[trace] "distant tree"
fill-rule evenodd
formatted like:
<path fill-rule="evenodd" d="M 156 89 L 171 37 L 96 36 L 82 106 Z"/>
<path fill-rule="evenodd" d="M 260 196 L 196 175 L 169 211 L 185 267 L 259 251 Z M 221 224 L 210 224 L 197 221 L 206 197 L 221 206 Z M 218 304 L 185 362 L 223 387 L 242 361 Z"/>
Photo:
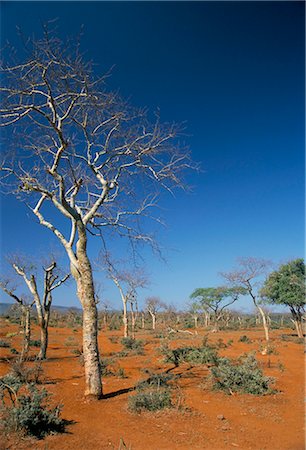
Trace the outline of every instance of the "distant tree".
<path fill-rule="evenodd" d="M 203 308 L 199 302 L 192 301 L 194 302 L 189 303 L 188 307 L 188 311 L 189 313 L 192 317 L 194 321 L 194 324 L 195 330 L 198 326 L 198 319 L 203 309 Z"/>
<path fill-rule="evenodd" d="M 111 259 L 109 254 L 106 253 L 100 257 L 101 265 L 106 271 L 108 276 L 114 283 L 118 289 L 121 297 L 123 308 L 124 337 L 128 337 L 129 332 L 128 315 L 128 305 L 130 305 L 131 311 L 131 316 L 132 334 L 134 337 L 135 329 L 135 313 L 134 306 L 138 310 L 137 303 L 137 290 L 140 288 L 146 288 L 148 281 L 143 271 L 143 270 L 136 269 L 129 271 L 118 268 L 124 264 L 119 262 L 114 263 Z"/>
<path fill-rule="evenodd" d="M 280 265 L 278 269 L 270 274 L 267 278 L 261 290 L 261 295 L 270 303 L 274 305 L 284 305 L 289 307 L 297 331 L 298 337 L 303 338 L 303 333 L 302 318 L 305 311 L 305 265 L 304 260 L 300 258 L 291 261 L 285 264 Z"/>
<path fill-rule="evenodd" d="M 231 286 L 241 287 L 251 298 L 255 307 L 261 316 L 264 329 L 265 337 L 267 344 L 269 341 L 269 329 L 266 315 L 264 309 L 261 305 L 263 300 L 260 294 L 261 279 L 266 273 L 271 264 L 269 261 L 260 258 L 247 257 L 238 259 L 238 266 L 234 271 L 226 273 L 221 273 L 221 274 Z M 263 351 L 265 353 L 267 349 Z"/>
<path fill-rule="evenodd" d="M 161 310 L 166 308 L 165 302 L 164 304 L 159 297 L 152 297 L 154 296 L 146 298 L 145 303 L 145 308 L 149 313 L 152 319 L 152 330 L 156 330 L 156 318 L 157 312 Z"/>
<path fill-rule="evenodd" d="M 26 203 L 41 225 L 54 234 L 66 251 L 77 287 L 77 294 L 83 309 L 83 347 L 85 378 L 85 395 L 92 398 L 102 398 L 102 388 L 98 341 L 97 310 L 92 268 L 88 250 L 88 237 L 94 235 L 105 238 L 116 233 L 135 242 L 149 243 L 155 247 L 155 242 L 151 235 L 140 228 L 141 216 L 148 220 L 150 207 L 155 206 L 158 193 L 163 189 L 171 192 L 176 187 L 185 187 L 182 179 L 185 169 L 193 167 L 187 147 L 179 141 L 181 127 L 173 123 L 161 123 L 158 113 L 150 119 L 146 110 L 133 108 L 116 93 L 106 90 L 106 76 L 97 77 L 92 63 L 86 61 L 80 52 L 79 43 L 63 42 L 45 27 L 43 39 L 25 39 L 25 56 L 23 60 L 2 65 L 1 109 L 0 114 L 1 126 L 8 128 L 1 135 L 5 142 L 1 168 L 3 190 Z"/>
<path fill-rule="evenodd" d="M 14 286 L 12 280 L 6 279 L 7 280 L 2 279 L 0 282 L 0 288 L 9 296 L 19 305 L 21 309 L 22 323 L 22 327 L 23 337 L 22 348 L 19 359 L 22 361 L 26 360 L 28 356 L 30 346 L 31 334 L 31 309 L 34 303 L 34 300 L 25 295 L 24 294 L 20 295 L 16 293 L 16 286 Z"/>
<path fill-rule="evenodd" d="M 214 332 L 218 331 L 219 327 L 219 322 L 222 317 L 223 311 L 229 306 L 238 300 L 239 296 L 244 294 L 245 290 L 241 287 L 226 287 L 223 286 L 215 288 L 196 288 L 190 296 L 191 299 L 197 299 L 203 308 L 207 308 L 208 310 L 212 311 L 213 315 L 214 325 L 213 330 Z"/>
<path fill-rule="evenodd" d="M 48 343 L 48 330 L 50 315 L 52 300 L 52 294 L 53 290 L 59 287 L 69 278 L 69 274 L 65 275 L 61 275 L 60 271 L 57 271 L 57 265 L 55 261 L 52 261 L 47 267 L 43 268 L 43 289 L 40 294 L 37 279 L 37 275 L 34 274 L 34 266 L 23 263 L 21 259 L 12 257 L 12 267 L 19 276 L 22 277 L 31 295 L 36 308 L 39 327 L 40 327 L 40 350 L 38 355 L 38 359 L 42 360 L 46 358 Z"/>

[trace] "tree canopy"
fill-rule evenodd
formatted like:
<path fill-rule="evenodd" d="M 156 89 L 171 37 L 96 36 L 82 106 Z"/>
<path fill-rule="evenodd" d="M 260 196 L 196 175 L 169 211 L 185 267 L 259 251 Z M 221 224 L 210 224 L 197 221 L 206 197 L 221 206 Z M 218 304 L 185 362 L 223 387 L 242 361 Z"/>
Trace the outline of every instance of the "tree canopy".
<path fill-rule="evenodd" d="M 301 259 L 296 259 L 280 266 L 279 269 L 271 273 L 267 278 L 261 291 L 261 294 L 266 298 L 268 302 L 275 304 L 304 309 L 305 305 L 305 265 L 304 260 L 300 258 Z"/>

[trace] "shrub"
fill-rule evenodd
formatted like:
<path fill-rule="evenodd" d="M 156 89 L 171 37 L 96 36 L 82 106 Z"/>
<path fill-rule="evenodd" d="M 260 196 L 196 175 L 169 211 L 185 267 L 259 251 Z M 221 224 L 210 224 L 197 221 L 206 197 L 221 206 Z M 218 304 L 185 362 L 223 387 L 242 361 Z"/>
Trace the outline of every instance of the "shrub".
<path fill-rule="evenodd" d="M 144 352 L 143 348 L 144 344 L 142 340 L 137 340 L 133 338 L 129 337 L 126 337 L 121 339 L 121 343 L 124 347 L 127 350 L 132 351 L 137 354 L 143 354 Z"/>
<path fill-rule="evenodd" d="M 8 341 L 0 340 L 0 347 L 3 348 L 9 348 L 11 346 L 10 343 L 6 342 Z"/>
<path fill-rule="evenodd" d="M 43 368 L 42 370 L 41 362 L 37 362 L 36 364 L 31 367 L 27 366 L 24 362 L 18 359 L 14 361 L 10 366 L 11 370 L 8 374 L 17 379 L 22 383 L 36 383 L 36 384 L 40 383 L 40 379 L 43 373 Z"/>
<path fill-rule="evenodd" d="M 216 350 L 212 347 L 207 346 L 195 347 L 185 347 L 179 348 L 172 350 L 165 346 L 160 350 L 165 357 L 165 362 L 173 363 L 177 367 L 182 363 L 186 362 L 192 365 L 215 363 L 218 358 Z"/>
<path fill-rule="evenodd" d="M 109 339 L 110 342 L 113 343 L 118 343 L 119 339 L 119 337 L 117 336 L 110 336 Z"/>
<path fill-rule="evenodd" d="M 6 337 L 9 338 L 16 336 L 18 333 L 16 332 L 10 332 L 6 334 Z"/>
<path fill-rule="evenodd" d="M 172 407 L 171 394 L 169 389 L 149 389 L 145 391 L 139 391 L 134 395 L 129 397 L 128 402 L 128 407 L 130 411 L 135 412 L 141 412 L 142 410 L 155 411 L 163 409 Z"/>
<path fill-rule="evenodd" d="M 123 379 L 128 378 L 128 377 L 125 372 L 124 368 L 119 367 L 116 374 L 117 376 L 118 377 Z"/>
<path fill-rule="evenodd" d="M 35 347 L 40 347 L 41 345 L 41 341 L 39 340 L 30 340 L 29 345 Z"/>
<path fill-rule="evenodd" d="M 148 379 L 142 381 L 137 384 L 136 387 L 137 390 L 142 390 L 148 388 L 162 388 L 169 387 L 168 383 L 176 377 L 172 374 L 166 374 L 162 373 L 154 374 L 156 373 L 151 373 Z"/>
<path fill-rule="evenodd" d="M 211 368 L 211 378 L 213 382 L 213 388 L 215 389 L 222 390 L 230 394 L 234 392 L 238 392 L 247 393 L 255 395 L 262 395 L 269 394 L 273 392 L 270 387 L 270 385 L 273 380 L 272 378 L 264 376 L 262 371 L 259 367 L 256 359 L 253 353 L 245 355 L 238 360 L 238 363 L 225 358 L 220 358 L 216 366 Z"/>
<path fill-rule="evenodd" d="M 10 351 L 12 354 L 19 354 L 19 353 L 15 348 L 11 348 Z"/>
<path fill-rule="evenodd" d="M 101 375 L 104 376 L 110 376 L 115 375 L 113 371 L 111 370 L 109 366 L 113 363 L 113 361 L 112 359 L 104 358 L 100 358 Z"/>
<path fill-rule="evenodd" d="M 38 438 L 42 438 L 48 434 L 56 432 L 64 432 L 66 422 L 60 417 L 61 406 L 57 406 L 50 409 L 48 400 L 50 396 L 45 389 L 39 391 L 33 384 L 27 386 L 27 390 L 26 394 L 20 395 L 11 407 L 4 407 L 4 416 L 3 418 L 4 428 L 10 431 L 22 431 L 26 434 L 34 436 Z"/>
<path fill-rule="evenodd" d="M 240 335 L 239 342 L 247 343 L 251 343 L 251 341 L 246 335 L 242 335 L 241 337 Z"/>

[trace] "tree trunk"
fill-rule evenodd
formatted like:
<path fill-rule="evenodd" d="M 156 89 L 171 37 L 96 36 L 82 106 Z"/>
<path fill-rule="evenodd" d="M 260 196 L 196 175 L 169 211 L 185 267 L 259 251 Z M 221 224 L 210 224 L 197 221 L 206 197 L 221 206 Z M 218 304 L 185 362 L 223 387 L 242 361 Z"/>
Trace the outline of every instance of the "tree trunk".
<path fill-rule="evenodd" d="M 131 330 L 132 338 L 135 339 L 135 326 L 136 318 L 133 307 L 132 302 L 131 304 Z"/>
<path fill-rule="evenodd" d="M 145 316 L 146 315 L 142 314 L 142 329 L 146 328 L 145 327 Z"/>
<path fill-rule="evenodd" d="M 43 360 L 46 359 L 47 350 L 48 344 L 48 327 L 44 324 L 40 326 L 40 341 L 41 339 L 40 349 L 39 353 L 37 357 L 39 360 Z"/>
<path fill-rule="evenodd" d="M 267 323 L 266 316 L 262 308 L 258 305 L 256 305 L 259 312 L 261 316 L 264 329 L 265 337 L 265 338 L 268 344 L 269 341 L 269 328 Z"/>
<path fill-rule="evenodd" d="M 295 318 L 296 319 L 293 319 L 294 324 L 297 332 L 298 337 L 300 338 L 304 338 L 304 335 L 302 323 L 301 321 Z"/>
<path fill-rule="evenodd" d="M 78 223 L 78 227 L 79 239 L 77 243 L 77 256 L 78 264 L 77 268 L 72 267 L 72 274 L 76 280 L 77 284 L 77 290 L 78 296 L 83 308 L 83 349 L 85 378 L 85 396 L 89 399 L 98 399 L 102 397 L 102 386 L 100 360 L 98 345 L 98 318 L 91 265 L 87 255 L 86 244 L 87 246 L 86 232 L 83 224 Z"/>
<path fill-rule="evenodd" d="M 152 330 L 155 330 L 156 326 L 156 315 L 151 313 L 152 321 Z"/>
<path fill-rule="evenodd" d="M 196 330 L 198 326 L 198 317 L 196 316 L 194 316 L 194 326 Z"/>
<path fill-rule="evenodd" d="M 31 335 L 30 313 L 30 307 L 22 305 L 22 311 L 23 321 L 22 319 L 23 325 L 23 340 L 22 349 L 20 357 L 20 361 L 22 361 L 26 360 L 28 355 L 30 343 Z"/>
<path fill-rule="evenodd" d="M 124 332 L 124 336 L 125 338 L 128 337 L 128 320 L 127 309 L 127 305 L 126 301 L 123 301 L 123 318 Z"/>

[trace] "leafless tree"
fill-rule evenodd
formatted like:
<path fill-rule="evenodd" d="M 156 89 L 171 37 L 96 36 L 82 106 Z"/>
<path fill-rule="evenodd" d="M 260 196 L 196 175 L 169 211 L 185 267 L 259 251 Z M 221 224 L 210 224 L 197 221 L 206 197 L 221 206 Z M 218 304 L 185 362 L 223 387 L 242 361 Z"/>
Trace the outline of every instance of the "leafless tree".
<path fill-rule="evenodd" d="M 156 316 L 158 311 L 162 309 L 165 309 L 166 307 L 165 303 L 161 301 L 159 297 L 148 297 L 145 301 L 145 308 L 149 313 L 151 315 L 152 321 L 152 330 L 156 330 Z"/>
<path fill-rule="evenodd" d="M 48 343 L 48 329 L 52 299 L 52 291 L 60 286 L 69 278 L 69 274 L 63 275 L 61 277 L 61 272 L 57 270 L 57 265 L 55 261 L 52 261 L 47 267 L 43 268 L 43 289 L 40 295 L 39 290 L 37 276 L 34 272 L 35 267 L 31 264 L 28 264 L 20 258 L 16 257 L 11 257 L 11 264 L 16 274 L 22 278 L 26 285 L 32 298 L 36 308 L 38 321 L 40 328 L 40 333 L 41 341 L 40 350 L 37 358 L 41 360 L 46 358 Z"/>
<path fill-rule="evenodd" d="M 71 271 L 77 285 L 77 293 L 83 309 L 83 342 L 86 396 L 96 398 L 102 397 L 102 388 L 97 333 L 97 311 L 92 270 L 87 245 L 88 235 L 112 235 L 116 232 L 136 242 L 155 244 L 153 237 L 141 229 L 141 217 L 149 215 L 150 207 L 155 205 L 159 191 L 164 188 L 172 193 L 175 186 L 184 187 L 182 176 L 186 169 L 191 167 L 189 152 L 178 140 L 180 129 L 176 124 L 162 124 L 157 114 L 152 121 L 145 110 L 135 110 L 115 93 L 108 91 L 105 84 L 107 76 L 96 77 L 91 63 L 85 61 L 77 45 L 63 43 L 46 29 L 42 40 L 28 40 L 26 58 L 20 63 L 10 63 L 3 66 L 1 94 L 2 92 L 1 125 L 10 128 L 10 134 L 3 133 L 11 147 L 1 165 L 3 189 L 25 202 L 40 223 L 56 236 L 64 248 L 70 261 Z M 70 226 L 69 236 L 64 219 Z"/>
<path fill-rule="evenodd" d="M 17 294 L 16 290 L 16 286 L 13 285 L 12 280 L 6 279 L 2 279 L 0 282 L 0 288 L 9 296 L 20 306 L 22 314 L 22 324 L 23 338 L 22 349 L 20 355 L 20 361 L 26 360 L 29 352 L 31 336 L 31 309 L 34 304 L 34 300 L 29 300 L 26 295 L 21 295 Z"/>
<path fill-rule="evenodd" d="M 269 328 L 266 315 L 264 309 L 261 305 L 261 299 L 259 293 L 260 281 L 263 276 L 266 275 L 268 269 L 271 265 L 271 262 L 264 259 L 251 257 L 238 258 L 238 267 L 234 271 L 220 274 L 228 281 L 230 285 L 240 286 L 245 289 L 247 293 L 251 298 L 255 307 L 260 315 L 263 324 L 266 342 L 269 343 Z"/>
<path fill-rule="evenodd" d="M 143 270 L 134 268 L 133 272 L 118 268 L 126 264 L 119 262 L 114 263 L 111 259 L 109 253 L 105 253 L 100 259 L 102 259 L 102 266 L 107 272 L 109 279 L 111 279 L 119 290 L 123 307 L 123 315 L 124 337 L 128 337 L 129 332 L 128 315 L 128 305 L 130 305 L 131 313 L 132 337 L 135 337 L 135 313 L 134 306 L 138 311 L 137 300 L 137 289 L 144 288 L 149 284 Z"/>

